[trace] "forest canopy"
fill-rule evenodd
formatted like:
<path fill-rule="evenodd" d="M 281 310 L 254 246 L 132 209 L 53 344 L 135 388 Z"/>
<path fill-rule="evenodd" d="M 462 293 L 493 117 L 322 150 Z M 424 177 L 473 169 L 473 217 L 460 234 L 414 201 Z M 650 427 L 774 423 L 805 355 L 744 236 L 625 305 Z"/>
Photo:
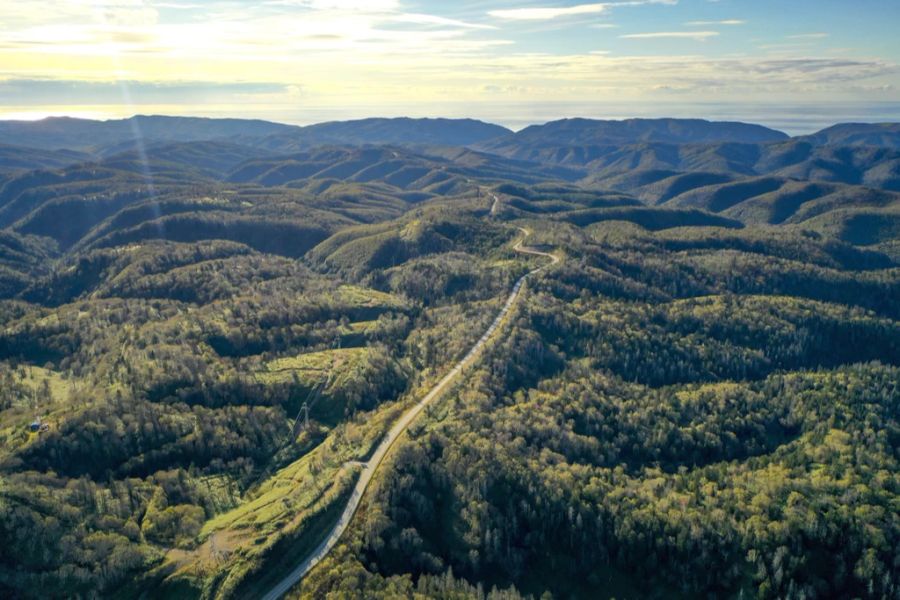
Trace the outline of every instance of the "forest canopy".
<path fill-rule="evenodd" d="M 900 591 L 900 266 L 894 148 L 833 147 L 777 136 L 743 143 L 621 140 L 613 147 L 567 145 L 552 128 L 463 148 L 444 145 L 315 145 L 287 130 L 270 137 L 150 143 L 144 158 L 118 144 L 66 153 L 30 150 L 0 174 L 0 591 L 4 597 L 244 598 L 262 596 L 317 545 L 337 520 L 362 469 L 386 433 L 486 332 L 521 277 L 533 270 L 483 355 L 410 425 L 381 464 L 354 518 L 335 549 L 287 596 L 348 598 L 897 598 Z M 558 264 L 514 250 L 526 229 L 528 246 L 559 257 Z"/>

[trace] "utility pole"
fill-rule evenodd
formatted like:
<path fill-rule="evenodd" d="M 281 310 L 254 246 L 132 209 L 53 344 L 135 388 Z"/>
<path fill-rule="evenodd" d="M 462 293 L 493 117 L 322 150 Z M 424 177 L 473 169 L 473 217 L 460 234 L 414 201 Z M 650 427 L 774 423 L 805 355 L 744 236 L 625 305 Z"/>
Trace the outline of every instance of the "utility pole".
<path fill-rule="evenodd" d="M 331 370 L 324 381 L 317 384 L 311 389 L 306 399 L 301 406 L 292 426 L 293 441 L 295 441 L 300 432 L 309 429 L 309 415 L 311 407 L 315 405 L 320 398 L 323 390 L 327 388 L 331 382 L 335 374 L 334 370 Z M 341 337 L 337 335 L 333 346 L 339 349 L 341 345 Z M 302 426 L 301 430 L 301 412 L 303 417 Z"/>
<path fill-rule="evenodd" d="M 309 404 L 306 400 L 302 405 L 294 422 L 292 429 L 293 441 L 296 441 L 296 437 L 299 435 L 300 431 L 304 431 L 309 429 Z M 301 426 L 301 412 L 303 417 L 302 424 L 302 429 Z"/>

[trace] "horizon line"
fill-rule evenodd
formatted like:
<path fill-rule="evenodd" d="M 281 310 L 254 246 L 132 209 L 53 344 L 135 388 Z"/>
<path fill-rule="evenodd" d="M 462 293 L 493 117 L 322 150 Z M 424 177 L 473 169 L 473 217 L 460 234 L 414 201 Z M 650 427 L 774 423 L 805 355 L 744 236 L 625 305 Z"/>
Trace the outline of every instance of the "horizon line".
<path fill-rule="evenodd" d="M 340 119 L 330 119 L 302 124 L 287 121 L 247 116 L 214 116 L 184 113 L 176 114 L 169 114 L 154 112 L 138 112 L 128 116 L 101 118 L 82 116 L 75 114 L 47 114 L 31 118 L 18 116 L 9 118 L 0 113 L 0 123 L 39 123 L 45 121 L 65 119 L 96 123 L 106 123 L 126 121 L 137 118 L 192 119 L 210 121 L 240 121 L 266 123 L 301 129 L 318 125 L 337 123 L 348 123 L 373 120 L 398 121 L 404 120 L 417 121 L 472 121 L 516 131 L 532 126 L 540 126 L 563 121 L 581 120 L 596 122 L 661 121 L 697 121 L 711 123 L 753 125 L 785 133 L 776 128 L 759 122 L 734 118 L 726 118 L 687 116 L 646 116 L 640 115 L 630 116 L 600 117 L 569 115 L 546 120 L 540 119 L 532 121 L 520 129 L 514 129 L 493 121 L 476 117 L 442 116 L 381 116 L 374 114 L 369 116 Z M 896 120 L 834 120 L 830 126 L 845 125 L 883 125 L 900 124 L 900 117 Z"/>

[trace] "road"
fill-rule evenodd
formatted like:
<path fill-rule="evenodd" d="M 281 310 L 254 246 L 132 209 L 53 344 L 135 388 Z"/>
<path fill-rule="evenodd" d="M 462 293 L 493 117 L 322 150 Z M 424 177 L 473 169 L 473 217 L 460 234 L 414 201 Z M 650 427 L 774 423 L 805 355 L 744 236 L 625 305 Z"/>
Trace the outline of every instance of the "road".
<path fill-rule="evenodd" d="M 366 463 L 355 463 L 362 465 L 363 469 L 343 512 L 327 536 L 302 562 L 267 593 L 263 596 L 263 600 L 277 600 L 296 584 L 332 550 L 349 525 L 359 506 L 363 496 L 376 471 L 392 446 L 424 409 L 441 395 L 465 368 L 474 363 L 483 348 L 500 326 L 519 297 L 523 286 L 527 278 L 560 261 L 559 256 L 522 246 L 523 242 L 531 234 L 527 229 L 519 228 L 523 234 L 513 247 L 516 252 L 550 258 L 551 262 L 529 272 L 522 276 L 516 283 L 501 310 L 485 332 L 466 354 L 419 402 L 400 417 Z"/>
<path fill-rule="evenodd" d="M 492 194 L 493 201 L 490 210 L 490 215 L 495 216 L 499 212 L 500 204 L 500 200 L 498 196 Z"/>

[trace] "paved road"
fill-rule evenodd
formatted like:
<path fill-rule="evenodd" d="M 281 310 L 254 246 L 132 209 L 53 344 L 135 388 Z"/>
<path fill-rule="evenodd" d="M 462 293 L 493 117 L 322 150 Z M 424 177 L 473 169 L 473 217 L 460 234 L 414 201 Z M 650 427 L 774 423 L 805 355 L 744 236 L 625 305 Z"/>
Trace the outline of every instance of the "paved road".
<path fill-rule="evenodd" d="M 366 489 L 384 458 L 394 443 L 424 409 L 429 404 L 439 397 L 462 371 L 476 360 L 477 356 L 499 327 L 519 296 L 526 279 L 551 265 L 559 262 L 560 258 L 552 254 L 523 246 L 523 242 L 531 234 L 527 229 L 519 228 L 524 234 L 513 247 L 516 252 L 550 258 L 551 262 L 524 275 L 517 281 L 503 307 L 489 327 L 463 358 L 414 406 L 401 416 L 388 433 L 367 463 L 355 463 L 363 466 L 361 474 L 342 514 L 327 536 L 299 565 L 263 596 L 263 600 L 277 600 L 296 584 L 331 551 L 349 525 L 358 508 Z"/>

